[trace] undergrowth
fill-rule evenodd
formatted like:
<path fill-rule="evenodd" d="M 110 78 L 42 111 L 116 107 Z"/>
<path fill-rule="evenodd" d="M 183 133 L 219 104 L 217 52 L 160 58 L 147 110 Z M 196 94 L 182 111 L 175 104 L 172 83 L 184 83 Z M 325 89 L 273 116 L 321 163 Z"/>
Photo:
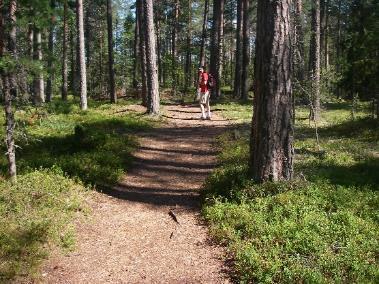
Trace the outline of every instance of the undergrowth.
<path fill-rule="evenodd" d="M 87 184 L 95 185 L 99 183 L 104 184 L 116 183 L 121 176 L 125 173 L 132 160 L 131 152 L 137 147 L 135 132 L 149 128 L 152 123 L 140 115 L 126 110 L 126 102 L 121 101 L 116 105 L 90 101 L 89 110 L 84 112 L 80 111 L 78 102 L 72 100 L 67 102 L 57 100 L 45 106 L 37 108 L 31 107 L 24 107 L 16 112 L 17 128 L 16 126 L 17 161 L 18 171 L 23 174 L 37 168 L 50 168 L 55 165 L 62 169 L 66 173 L 73 177 L 77 177 Z M 3 156 L 0 160 L 0 171 L 4 174 L 7 168 L 6 158 Z"/>
<path fill-rule="evenodd" d="M 295 135 L 295 161 L 296 178 L 290 182 L 256 184 L 248 177 L 249 145 L 249 127 L 238 129 L 239 136 L 233 131 L 222 135 L 219 139 L 221 153 L 219 157 L 220 166 L 208 179 L 205 186 L 203 214 L 211 225 L 211 232 L 215 239 L 226 246 L 235 260 L 235 272 L 240 283 L 374 283 L 379 281 L 379 267 L 378 263 L 379 247 L 379 194 L 379 158 L 378 154 L 379 122 L 364 116 L 364 107 L 354 121 L 350 119 L 349 110 L 334 104 L 330 109 L 324 110 L 319 130 L 321 144 L 317 146 L 314 137 L 314 129 L 306 120 L 308 113 L 306 109 L 298 110 Z"/>
<path fill-rule="evenodd" d="M 71 249 L 74 244 L 75 236 L 72 221 L 80 212 L 89 212 L 85 202 L 86 190 L 80 183 L 64 176 L 63 172 L 57 168 L 46 170 L 37 170 L 18 176 L 17 183 L 12 184 L 7 181 L 0 181 L 0 282 L 7 282 L 16 277 L 32 277 L 37 275 L 39 264 L 47 256 L 49 248 L 53 245 L 57 245 L 65 249 Z"/>

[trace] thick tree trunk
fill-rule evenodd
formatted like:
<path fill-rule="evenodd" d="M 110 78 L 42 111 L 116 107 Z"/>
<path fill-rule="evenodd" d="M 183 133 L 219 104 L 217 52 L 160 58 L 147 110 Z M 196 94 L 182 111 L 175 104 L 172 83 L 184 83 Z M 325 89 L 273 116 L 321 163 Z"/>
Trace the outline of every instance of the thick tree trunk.
<path fill-rule="evenodd" d="M 5 136 L 5 141 L 7 149 L 7 153 L 6 154 L 8 162 L 8 173 L 12 181 L 16 181 L 16 159 L 14 135 L 15 121 L 12 106 L 12 101 L 17 95 L 17 88 L 14 71 L 8 67 L 6 70 L 0 68 L 3 85 L 4 100 L 5 120 L 6 131 Z M 17 55 L 16 44 L 16 18 L 17 4 L 16 0 L 9 0 L 9 7 L 4 7 L 4 1 L 0 0 L 0 13 L 1 17 L 0 22 L 0 58 L 7 54 L 11 59 L 16 60 Z"/>
<path fill-rule="evenodd" d="M 45 98 L 44 79 L 42 71 L 43 67 L 42 64 L 42 37 L 40 29 L 36 27 L 34 27 L 34 55 L 33 59 L 39 63 L 38 69 L 39 69 L 35 75 L 33 83 L 34 94 L 33 97 L 33 102 L 35 105 L 39 105 L 45 102 Z"/>
<path fill-rule="evenodd" d="M 54 38 L 55 12 L 55 0 L 51 0 L 50 3 L 51 8 L 53 13 L 51 16 L 51 20 L 49 29 L 48 44 L 48 53 L 49 51 L 48 60 L 48 77 L 46 91 L 46 102 L 50 102 L 52 98 L 53 88 L 54 74 L 55 76 L 54 65 Z"/>
<path fill-rule="evenodd" d="M 67 51 L 68 30 L 67 15 L 68 11 L 66 10 L 68 9 L 67 0 L 64 0 L 64 5 L 63 26 L 63 33 L 62 38 L 63 36 L 62 51 L 62 81 L 61 94 L 62 100 L 66 101 L 68 96 L 68 82 Z"/>
<path fill-rule="evenodd" d="M 146 62 L 146 57 L 145 30 L 145 23 L 144 25 L 145 20 L 143 0 L 137 0 L 137 5 L 138 15 L 137 19 L 139 22 L 140 46 L 139 46 L 141 57 L 141 70 L 142 88 L 141 93 L 142 101 L 142 105 L 146 107 L 147 107 L 147 80 L 146 67 L 147 61 Z"/>
<path fill-rule="evenodd" d="M 111 103 L 116 103 L 117 101 L 115 86 L 115 78 L 114 65 L 113 46 L 114 46 L 113 42 L 113 38 L 112 17 L 112 5 L 111 0 L 107 0 L 107 17 L 108 39 L 108 57 L 109 77 L 110 99 Z"/>
<path fill-rule="evenodd" d="M 244 2 L 243 7 L 244 11 L 243 16 L 243 47 L 242 63 L 241 86 L 241 98 L 243 101 L 247 101 L 248 97 L 249 85 L 248 74 L 248 70 L 250 61 L 249 50 L 250 45 L 249 44 L 250 39 L 249 36 L 250 21 L 249 4 L 249 0 L 243 0 Z"/>
<path fill-rule="evenodd" d="M 220 86 L 221 56 L 221 50 L 223 31 L 223 20 L 224 4 L 224 0 L 213 0 L 213 23 L 212 30 L 211 47 L 210 70 L 216 81 L 216 85 L 212 92 L 212 97 L 217 98 L 221 96 Z"/>
<path fill-rule="evenodd" d="M 83 22 L 83 4 L 82 0 L 76 0 L 76 16 L 77 34 L 78 54 L 79 58 L 80 82 L 80 104 L 81 110 L 87 110 L 88 107 L 87 102 L 87 83 L 86 72 L 85 49 L 84 29 Z"/>
<path fill-rule="evenodd" d="M 293 137 L 291 97 L 292 97 L 291 78 L 290 5 L 291 0 L 258 0 L 257 17 L 256 59 L 255 78 L 255 91 L 250 154 L 251 160 L 250 168 L 252 177 L 256 182 L 286 180 L 292 179 L 293 174 Z"/>
<path fill-rule="evenodd" d="M 320 117 L 320 0 L 312 0 L 312 11 L 311 34 L 310 51 L 309 62 L 310 78 L 312 83 L 310 116 L 312 120 L 318 121 Z"/>
<path fill-rule="evenodd" d="M 156 43 L 155 36 L 154 23 L 153 4 L 152 0 L 144 0 L 144 10 L 145 42 L 146 62 L 146 66 L 148 98 L 147 113 L 154 115 L 158 115 L 159 113 L 160 102 L 159 99 L 159 89 L 157 69 L 156 58 Z"/>
<path fill-rule="evenodd" d="M 236 42 L 235 63 L 235 70 L 234 87 L 234 91 L 233 95 L 236 99 L 241 97 L 241 87 L 242 65 L 242 52 L 243 30 L 243 13 L 244 11 L 243 6 L 244 0 L 238 0 L 237 3 L 237 23 Z"/>
<path fill-rule="evenodd" d="M 205 44 L 207 37 L 207 24 L 208 18 L 209 4 L 209 0 L 205 0 L 204 9 L 203 21 L 202 28 L 202 35 L 200 49 L 200 57 L 199 55 L 200 61 L 200 66 L 198 67 L 204 66 L 206 65 L 205 60 Z"/>

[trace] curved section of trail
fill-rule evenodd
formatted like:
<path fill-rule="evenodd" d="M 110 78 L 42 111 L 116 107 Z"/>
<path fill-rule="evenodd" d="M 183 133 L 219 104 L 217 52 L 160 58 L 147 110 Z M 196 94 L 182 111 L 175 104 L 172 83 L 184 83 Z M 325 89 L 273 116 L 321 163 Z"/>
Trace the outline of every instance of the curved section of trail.
<path fill-rule="evenodd" d="M 164 115 L 167 119 L 163 126 L 142 134 L 141 146 L 135 154 L 135 161 L 131 169 L 118 186 L 103 193 L 95 193 L 95 198 L 91 201 L 94 208 L 90 221 L 78 225 L 77 249 L 67 255 L 53 254 L 44 267 L 44 282 L 51 283 L 229 283 L 222 248 L 210 244 L 207 234 L 207 230 L 200 217 L 199 191 L 205 179 L 216 165 L 216 154 L 213 145 L 216 136 L 225 131 L 229 123 L 215 114 L 211 121 L 200 121 L 199 107 L 174 105 L 164 106 Z"/>

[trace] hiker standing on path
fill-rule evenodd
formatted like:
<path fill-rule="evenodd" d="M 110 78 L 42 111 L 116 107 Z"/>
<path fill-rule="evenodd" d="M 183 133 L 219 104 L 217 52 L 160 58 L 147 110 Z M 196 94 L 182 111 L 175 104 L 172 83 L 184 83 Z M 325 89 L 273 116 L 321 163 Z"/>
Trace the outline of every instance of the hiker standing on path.
<path fill-rule="evenodd" d="M 199 97 L 199 101 L 202 114 L 201 117 L 202 120 L 207 119 L 211 119 L 210 103 L 209 100 L 210 99 L 209 86 L 208 82 L 209 80 L 209 76 L 207 72 L 205 72 L 204 67 L 200 67 L 199 70 L 199 84 L 198 91 L 200 95 Z M 206 114 L 205 111 L 205 106 L 206 108 Z"/>

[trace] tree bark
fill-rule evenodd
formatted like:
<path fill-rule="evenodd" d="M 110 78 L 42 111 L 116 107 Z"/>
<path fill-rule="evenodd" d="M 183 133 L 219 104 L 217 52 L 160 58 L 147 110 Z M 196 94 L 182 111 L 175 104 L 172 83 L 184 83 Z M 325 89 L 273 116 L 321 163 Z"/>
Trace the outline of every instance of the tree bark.
<path fill-rule="evenodd" d="M 33 60 L 34 54 L 34 34 L 33 25 L 34 24 L 30 23 L 28 25 L 27 39 L 28 49 L 28 55 L 30 60 Z M 28 92 L 33 99 L 34 88 L 33 90 L 33 84 L 34 82 L 28 84 Z"/>
<path fill-rule="evenodd" d="M 8 162 L 8 173 L 12 181 L 16 181 L 16 156 L 14 136 L 15 121 L 12 106 L 12 101 L 17 95 L 17 88 L 14 71 L 16 71 L 10 66 L 2 66 L 0 70 L 3 84 L 5 118 L 6 133 L 5 134 L 5 141 L 7 149 L 7 153 L 6 154 Z M 16 0 L 9 0 L 9 7 L 4 7 L 4 1 L 0 0 L 0 13 L 1 17 L 0 22 L 0 59 L 4 56 L 8 56 L 13 60 L 17 60 L 16 39 L 16 20 L 17 4 Z"/>
<path fill-rule="evenodd" d="M 293 175 L 293 136 L 291 99 L 292 95 L 291 80 L 291 55 L 290 24 L 290 6 L 291 0 L 258 0 L 257 19 L 256 56 L 254 106 L 252 126 L 252 135 L 250 143 L 250 169 L 251 177 L 257 182 L 285 180 L 291 179 Z"/>
<path fill-rule="evenodd" d="M 137 19 L 139 22 L 140 45 L 139 48 L 141 56 L 141 71 L 142 87 L 141 91 L 142 103 L 143 106 L 147 107 L 147 80 L 146 67 L 147 61 L 146 62 L 146 57 L 145 30 L 145 23 L 144 25 L 145 20 L 143 0 L 137 0 L 136 6 L 138 11 L 137 15 Z"/>
<path fill-rule="evenodd" d="M 74 33 L 72 29 L 70 29 L 70 53 L 71 57 L 70 84 L 70 89 L 73 95 L 74 93 L 75 95 L 76 87 L 76 82 L 75 84 L 76 78 L 76 69 L 75 67 L 77 63 L 76 61 L 76 57 L 75 47 Z"/>
<path fill-rule="evenodd" d="M 115 87 L 115 75 L 114 66 L 113 45 L 114 47 L 113 38 L 112 17 L 112 5 L 111 0 L 107 0 L 107 17 L 108 39 L 108 57 L 109 77 L 110 99 L 111 103 L 116 103 L 117 99 Z"/>
<path fill-rule="evenodd" d="M 309 68 L 310 72 L 310 78 L 312 83 L 311 100 L 310 118 L 313 120 L 318 121 L 320 117 L 320 0 L 312 0 L 312 14 L 311 31 L 310 54 Z"/>
<path fill-rule="evenodd" d="M 133 61 L 133 77 L 132 85 L 136 90 L 138 83 L 137 77 L 138 69 L 138 61 L 139 55 L 140 55 L 138 51 L 140 38 L 139 29 L 138 13 L 136 8 L 136 15 L 135 32 L 134 39 L 133 52 L 134 56 Z"/>
<path fill-rule="evenodd" d="M 243 30 L 243 14 L 244 10 L 243 6 L 244 0 L 238 0 L 237 3 L 237 21 L 236 42 L 235 63 L 235 70 L 234 87 L 234 91 L 233 95 L 236 99 L 241 97 L 241 87 L 242 65 L 242 52 Z"/>
<path fill-rule="evenodd" d="M 55 0 L 50 0 L 50 4 L 52 11 L 51 20 L 49 29 L 48 44 L 48 53 L 49 51 L 48 58 L 48 77 L 46 89 L 46 102 L 50 102 L 52 98 L 53 89 L 54 73 L 55 75 L 54 68 L 54 27 L 56 19 L 55 18 Z"/>
<path fill-rule="evenodd" d="M 223 18 L 224 4 L 224 0 L 213 0 L 213 23 L 212 30 L 211 47 L 210 70 L 216 81 L 216 85 L 214 89 L 213 87 L 212 94 L 213 98 L 217 98 L 221 96 L 220 85 L 221 58 L 222 47 L 223 27 Z"/>
<path fill-rule="evenodd" d="M 63 36 L 62 51 L 62 81 L 61 94 L 62 100 L 66 101 L 68 96 L 68 82 L 67 51 L 67 45 L 68 33 L 67 12 L 68 14 L 67 8 L 68 10 L 67 0 L 64 0 L 63 29 L 63 33 L 62 38 Z"/>
<path fill-rule="evenodd" d="M 45 102 L 45 98 L 44 79 L 42 71 L 43 68 L 42 64 L 42 37 L 40 29 L 38 27 L 34 26 L 34 54 L 33 59 L 39 63 L 38 70 L 34 77 L 33 86 L 34 91 L 33 102 L 36 105 L 40 105 Z"/>
<path fill-rule="evenodd" d="M 188 22 L 187 29 L 186 48 L 186 53 L 185 70 L 184 68 L 185 74 L 185 82 L 184 93 L 187 94 L 189 85 L 191 78 L 191 47 L 192 29 L 192 17 L 191 13 L 192 9 L 192 1 L 188 0 Z"/>
<path fill-rule="evenodd" d="M 147 112 L 152 115 L 158 115 L 159 113 L 160 102 L 159 99 L 159 89 L 157 69 L 156 58 L 156 45 L 154 23 L 153 4 L 152 0 L 144 0 L 144 7 L 145 45 L 146 58 L 147 90 L 148 90 L 147 97 L 148 99 Z"/>
<path fill-rule="evenodd" d="M 326 15 L 325 16 L 325 20 L 324 39 L 324 56 L 325 60 L 324 65 L 325 70 L 328 70 L 329 68 L 329 47 L 328 43 L 329 25 L 329 0 L 326 0 L 326 4 L 325 11 Z"/>
<path fill-rule="evenodd" d="M 247 101 L 248 97 L 249 85 L 248 75 L 249 61 L 250 63 L 249 49 L 250 45 L 249 44 L 250 39 L 249 35 L 250 21 L 249 4 L 249 0 L 243 0 L 244 3 L 243 6 L 244 11 L 243 16 L 243 46 L 242 63 L 241 86 L 241 98 L 243 101 Z"/>
<path fill-rule="evenodd" d="M 178 78 L 177 71 L 178 67 L 177 60 L 177 38 L 178 30 L 179 10 L 179 0 L 175 0 L 173 9 L 174 11 L 174 15 L 173 19 L 174 23 L 173 22 L 172 37 L 172 85 L 173 95 L 175 96 L 176 94 L 178 82 Z"/>
<path fill-rule="evenodd" d="M 76 0 L 76 14 L 77 36 L 77 41 L 78 49 L 80 77 L 80 104 L 81 110 L 87 110 L 88 107 L 87 102 L 87 83 L 86 72 L 85 49 L 84 29 L 83 22 L 83 4 L 82 0 Z"/>
<path fill-rule="evenodd" d="M 202 28 L 202 35 L 200 49 L 200 57 L 199 55 L 200 61 L 200 66 L 198 67 L 204 66 L 206 65 L 205 60 L 205 44 L 207 37 L 207 24 L 208 18 L 209 4 L 209 0 L 205 0 L 204 9 L 203 21 Z"/>
<path fill-rule="evenodd" d="M 302 0 L 296 0 L 295 2 L 294 25 L 295 23 L 295 38 L 294 36 L 295 42 L 295 56 L 294 61 L 295 77 L 298 81 L 301 84 L 304 80 L 305 67 L 304 62 L 304 32 L 303 28 L 304 24 L 303 17 Z"/>

